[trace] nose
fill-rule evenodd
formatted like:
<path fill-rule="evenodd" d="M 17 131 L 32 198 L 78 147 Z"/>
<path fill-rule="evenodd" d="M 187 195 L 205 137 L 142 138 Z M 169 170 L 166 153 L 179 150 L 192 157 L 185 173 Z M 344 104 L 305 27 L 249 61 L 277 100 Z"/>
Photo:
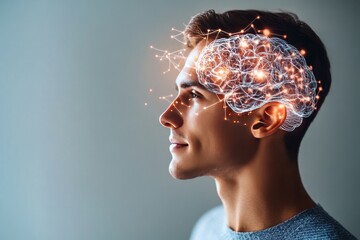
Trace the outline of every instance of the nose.
<path fill-rule="evenodd" d="M 179 108 L 176 106 L 178 102 L 179 101 L 175 99 L 164 112 L 160 115 L 159 120 L 161 124 L 165 127 L 175 129 L 180 127 L 183 123 L 183 118 Z"/>

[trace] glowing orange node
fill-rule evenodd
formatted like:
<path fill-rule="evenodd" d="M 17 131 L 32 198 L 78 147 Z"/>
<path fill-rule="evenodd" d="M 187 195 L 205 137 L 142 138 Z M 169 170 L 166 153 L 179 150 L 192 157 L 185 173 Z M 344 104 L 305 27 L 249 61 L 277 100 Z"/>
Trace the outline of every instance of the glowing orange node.
<path fill-rule="evenodd" d="M 255 70 L 254 72 L 256 79 L 261 80 L 263 80 L 264 79 L 266 75 L 264 71 L 260 70 Z"/>
<path fill-rule="evenodd" d="M 271 33 L 269 29 L 265 29 L 264 28 L 263 33 L 265 36 L 269 36 Z"/>

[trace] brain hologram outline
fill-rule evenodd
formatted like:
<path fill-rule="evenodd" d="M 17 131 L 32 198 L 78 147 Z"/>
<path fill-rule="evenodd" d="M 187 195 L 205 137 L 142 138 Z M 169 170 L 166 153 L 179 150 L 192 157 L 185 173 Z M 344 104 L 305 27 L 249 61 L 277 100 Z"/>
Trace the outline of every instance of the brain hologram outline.
<path fill-rule="evenodd" d="M 269 37 L 257 34 L 243 34 L 241 35 L 235 35 L 225 38 L 216 39 L 203 48 L 196 64 L 196 71 L 199 82 L 203 85 L 211 92 L 218 94 L 224 94 L 227 105 L 236 113 L 242 113 L 254 110 L 264 105 L 269 102 L 280 102 L 286 107 L 287 111 L 286 119 L 280 128 L 286 131 L 292 131 L 302 123 L 302 119 L 311 115 L 315 107 L 317 95 L 316 96 L 317 83 L 314 75 L 310 67 L 306 64 L 306 60 L 296 48 L 280 38 L 274 37 Z"/>
<path fill-rule="evenodd" d="M 319 92 L 322 91 L 321 82 L 316 80 L 312 70 L 312 66 L 308 66 L 303 55 L 307 52 L 303 49 L 299 50 L 284 40 L 277 37 L 269 37 L 270 35 L 279 36 L 286 39 L 287 35 L 279 35 L 272 33 L 267 29 L 260 30 L 255 28 L 253 22 L 261 18 L 258 16 L 239 32 L 231 33 L 218 29 L 214 30 L 208 29 L 207 33 L 201 33 L 206 41 L 206 45 L 202 50 L 195 64 L 195 68 L 199 82 L 210 92 L 224 95 L 223 102 L 235 112 L 239 114 L 252 111 L 270 102 L 277 102 L 282 103 L 281 107 L 286 107 L 286 118 L 280 128 L 289 132 L 300 126 L 304 117 L 309 117 L 316 108 L 316 104 L 319 98 Z M 180 72 L 180 62 L 186 58 L 183 54 L 186 48 L 171 52 L 149 46 L 163 55 L 155 55 L 160 61 L 167 60 L 169 64 L 168 69 L 163 74 L 169 72 L 172 66 Z M 177 37 L 184 35 L 184 31 L 173 29 L 177 33 L 170 37 L 185 45 L 187 45 Z M 220 33 L 227 34 L 228 38 L 218 38 Z M 216 32 L 216 37 L 209 43 L 210 36 Z M 260 34 L 246 33 L 251 29 Z M 166 96 L 159 98 L 169 101 Z"/>

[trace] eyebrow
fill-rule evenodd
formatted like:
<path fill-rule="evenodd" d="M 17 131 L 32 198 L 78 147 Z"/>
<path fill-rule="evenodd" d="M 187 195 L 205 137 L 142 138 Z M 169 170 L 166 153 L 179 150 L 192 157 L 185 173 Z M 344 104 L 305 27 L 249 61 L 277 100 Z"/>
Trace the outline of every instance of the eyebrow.
<path fill-rule="evenodd" d="M 206 90 L 206 89 L 200 82 L 192 80 L 188 80 L 190 81 L 185 81 L 180 84 L 180 88 L 187 89 L 185 88 L 196 87 Z M 178 87 L 176 84 L 175 87 L 176 91 L 179 91 Z"/>

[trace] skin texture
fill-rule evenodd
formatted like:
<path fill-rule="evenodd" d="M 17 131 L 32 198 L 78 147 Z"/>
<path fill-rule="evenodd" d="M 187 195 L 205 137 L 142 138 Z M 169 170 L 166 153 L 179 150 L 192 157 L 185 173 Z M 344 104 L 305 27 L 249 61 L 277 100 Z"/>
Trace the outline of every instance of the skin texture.
<path fill-rule="evenodd" d="M 190 53 L 182 70 L 176 80 L 177 96 L 170 105 L 160 117 L 161 124 L 170 129 L 170 149 L 172 156 L 169 171 L 174 178 L 181 179 L 188 179 L 200 176 L 211 176 L 215 181 L 218 194 L 222 201 L 226 213 L 228 226 L 236 231 L 259 231 L 280 223 L 305 210 L 316 205 L 306 192 L 301 181 L 297 161 L 288 155 L 283 139 L 286 132 L 279 129 L 286 116 L 286 110 L 280 103 L 274 102 L 269 103 L 249 113 L 237 114 L 223 104 L 223 96 L 208 91 L 199 84 L 195 70 L 195 63 L 205 43 L 201 41 Z"/>

